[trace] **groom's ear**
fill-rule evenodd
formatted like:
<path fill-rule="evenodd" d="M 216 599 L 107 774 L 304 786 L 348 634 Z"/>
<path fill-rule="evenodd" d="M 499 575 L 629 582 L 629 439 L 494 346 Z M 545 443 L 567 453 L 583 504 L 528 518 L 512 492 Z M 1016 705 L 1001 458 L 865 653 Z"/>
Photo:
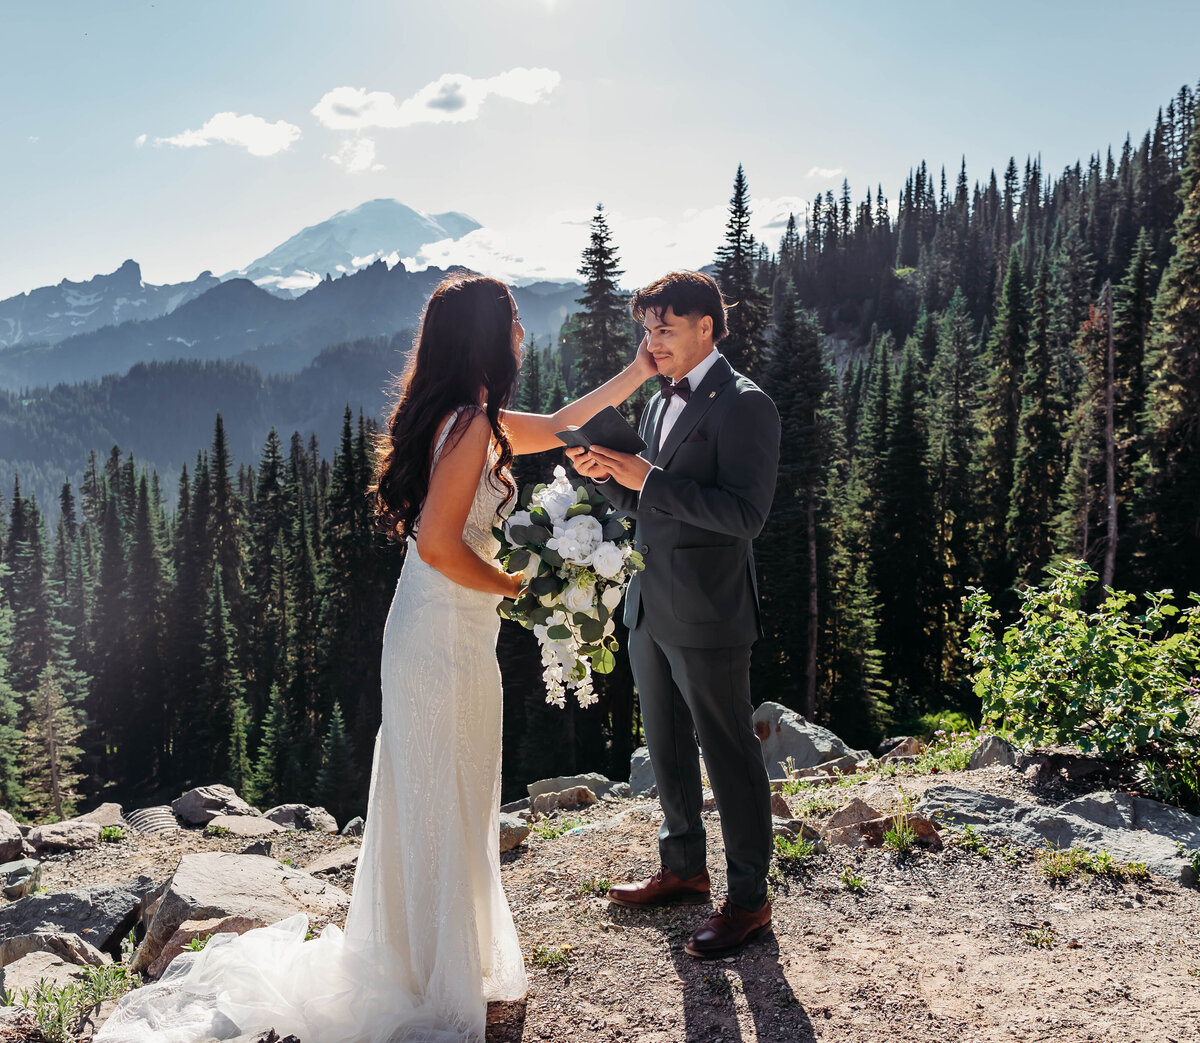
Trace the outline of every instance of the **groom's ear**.
<path fill-rule="evenodd" d="M 713 318 L 706 314 L 701 316 L 699 323 L 698 330 L 702 338 L 711 338 L 713 331 Z"/>

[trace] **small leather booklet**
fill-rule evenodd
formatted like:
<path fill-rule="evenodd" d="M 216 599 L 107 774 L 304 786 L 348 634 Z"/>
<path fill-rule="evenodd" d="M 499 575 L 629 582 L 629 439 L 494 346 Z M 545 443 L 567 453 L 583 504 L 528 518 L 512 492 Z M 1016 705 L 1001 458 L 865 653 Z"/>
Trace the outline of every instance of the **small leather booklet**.
<path fill-rule="evenodd" d="M 636 431 L 614 407 L 608 406 L 590 419 L 584 425 L 555 433 L 556 437 L 567 446 L 588 449 L 595 445 L 621 452 L 635 454 L 646 448 L 646 444 Z"/>

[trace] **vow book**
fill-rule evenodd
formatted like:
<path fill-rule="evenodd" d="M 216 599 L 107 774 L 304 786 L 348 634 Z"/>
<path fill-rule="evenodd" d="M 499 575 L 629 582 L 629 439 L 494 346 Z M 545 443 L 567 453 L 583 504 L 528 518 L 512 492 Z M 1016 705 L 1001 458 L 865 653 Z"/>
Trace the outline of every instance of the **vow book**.
<path fill-rule="evenodd" d="M 568 447 L 579 447 L 589 451 L 594 444 L 620 452 L 635 454 L 646 448 L 646 444 L 636 431 L 613 406 L 609 406 L 595 415 L 583 425 L 555 433 L 556 437 Z"/>

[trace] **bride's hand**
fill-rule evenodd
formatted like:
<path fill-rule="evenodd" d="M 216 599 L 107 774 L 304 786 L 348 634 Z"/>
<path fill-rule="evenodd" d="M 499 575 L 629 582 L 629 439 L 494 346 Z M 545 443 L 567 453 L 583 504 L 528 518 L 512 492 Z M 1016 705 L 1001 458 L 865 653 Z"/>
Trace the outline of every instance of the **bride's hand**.
<path fill-rule="evenodd" d="M 518 573 L 502 573 L 506 580 L 510 581 L 512 588 L 510 592 L 506 592 L 504 596 L 512 600 L 516 600 L 525 588 L 525 581 L 523 571 Z"/>
<path fill-rule="evenodd" d="M 649 350 L 650 336 L 648 332 L 643 338 L 638 348 L 633 365 L 644 381 L 652 378 L 658 374 L 657 366 Z"/>

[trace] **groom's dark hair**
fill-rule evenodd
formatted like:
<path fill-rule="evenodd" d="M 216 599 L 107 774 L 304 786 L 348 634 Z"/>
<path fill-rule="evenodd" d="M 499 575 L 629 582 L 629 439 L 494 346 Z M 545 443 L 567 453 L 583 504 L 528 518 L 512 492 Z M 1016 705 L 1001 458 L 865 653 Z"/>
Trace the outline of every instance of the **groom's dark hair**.
<path fill-rule="evenodd" d="M 644 322 L 646 311 L 657 311 L 660 315 L 671 307 L 678 316 L 708 315 L 713 321 L 713 342 L 718 342 L 727 335 L 726 311 L 727 307 L 716 281 L 705 273 L 688 270 L 679 270 L 670 272 L 634 293 L 630 302 L 631 313 L 638 323 Z"/>

